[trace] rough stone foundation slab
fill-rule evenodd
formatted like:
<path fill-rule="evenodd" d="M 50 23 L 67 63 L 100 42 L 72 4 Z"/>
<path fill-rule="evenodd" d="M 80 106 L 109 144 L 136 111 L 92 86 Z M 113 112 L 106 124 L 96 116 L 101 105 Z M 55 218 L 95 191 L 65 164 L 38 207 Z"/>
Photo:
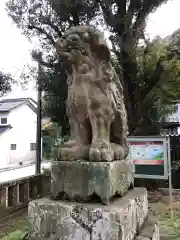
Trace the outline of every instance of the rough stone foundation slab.
<path fill-rule="evenodd" d="M 79 201 L 81 200 L 86 201 L 90 200 L 90 197 L 95 194 L 100 197 L 101 201 L 107 203 L 113 196 L 117 194 L 123 196 L 134 183 L 133 170 L 132 163 L 131 165 L 130 161 L 122 160 L 123 161 L 105 162 L 96 162 L 74 161 L 57 161 L 52 163 L 51 174 L 51 193 L 52 199 L 65 199 L 61 195 L 66 195 L 66 199 L 71 200 L 75 200 Z"/>
<path fill-rule="evenodd" d="M 159 229 L 157 222 L 157 219 L 153 216 L 148 216 L 148 219 L 146 219 L 138 235 L 135 240 L 160 240 Z"/>
<path fill-rule="evenodd" d="M 129 191 L 125 196 L 114 201 L 108 206 L 101 204 L 88 204 L 59 201 L 55 201 L 47 199 L 40 199 L 30 202 L 29 205 L 28 211 L 30 223 L 29 240 L 56 240 L 54 239 L 69 240 L 133 240 L 140 229 L 145 219 L 147 218 L 148 210 L 147 191 L 143 188 L 135 188 Z"/>

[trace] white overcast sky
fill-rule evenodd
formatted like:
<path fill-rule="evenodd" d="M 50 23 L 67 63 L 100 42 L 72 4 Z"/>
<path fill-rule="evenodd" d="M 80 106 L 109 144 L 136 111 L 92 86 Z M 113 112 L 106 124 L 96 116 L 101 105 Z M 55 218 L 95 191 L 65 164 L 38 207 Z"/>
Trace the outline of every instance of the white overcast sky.
<path fill-rule="evenodd" d="M 22 35 L 17 27 L 13 24 L 11 20 L 7 15 L 5 8 L 5 4 L 6 0 L 0 0 L 0 70 L 4 70 L 5 72 L 9 72 L 16 78 L 26 64 L 33 64 L 30 55 L 30 51 L 35 47 L 35 43 L 31 45 L 26 38 Z M 162 5 L 157 11 L 150 16 L 148 21 L 147 28 L 147 32 L 150 36 L 152 38 L 158 35 L 164 37 L 170 34 L 177 29 L 180 28 L 179 14 L 180 10 L 180 0 L 169 0 L 167 4 Z M 23 91 L 20 87 L 14 87 L 13 90 L 7 97 L 11 98 L 18 97 L 32 97 L 36 100 L 36 92 L 34 88 L 35 83 L 29 83 L 27 91 Z"/>

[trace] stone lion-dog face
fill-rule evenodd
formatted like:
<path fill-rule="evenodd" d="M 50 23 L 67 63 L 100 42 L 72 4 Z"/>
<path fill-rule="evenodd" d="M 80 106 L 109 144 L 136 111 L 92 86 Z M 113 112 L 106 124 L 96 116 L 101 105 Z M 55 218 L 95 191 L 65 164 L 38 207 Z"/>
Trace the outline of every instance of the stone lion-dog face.
<path fill-rule="evenodd" d="M 64 36 L 57 41 L 56 46 L 58 56 L 66 71 L 68 87 L 67 110 L 70 126 L 70 141 L 66 142 L 63 147 L 59 149 L 58 160 L 73 160 L 84 159 L 92 161 L 105 161 L 122 160 L 128 155 L 128 148 L 126 142 L 127 130 L 128 132 L 126 112 L 125 108 L 122 87 L 116 74 L 110 63 L 110 51 L 105 41 L 103 34 L 98 30 L 90 26 L 77 26 L 71 28 L 65 32 Z"/>

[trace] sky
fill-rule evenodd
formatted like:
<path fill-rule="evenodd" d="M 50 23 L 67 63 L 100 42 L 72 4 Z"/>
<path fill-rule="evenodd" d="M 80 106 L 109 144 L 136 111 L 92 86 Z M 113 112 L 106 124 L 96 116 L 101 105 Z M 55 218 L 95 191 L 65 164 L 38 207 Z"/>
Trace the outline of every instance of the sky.
<path fill-rule="evenodd" d="M 24 66 L 28 64 L 32 65 L 36 64 L 32 60 L 30 54 L 31 50 L 37 47 L 35 42 L 33 43 L 29 43 L 25 36 L 22 35 L 20 31 L 8 16 L 5 9 L 5 2 L 8 0 L 0 0 L 0 34 L 1 32 L 0 41 L 0 71 L 8 72 L 11 73 L 14 78 L 18 78 L 19 74 L 24 68 Z M 149 37 L 152 38 L 159 35 L 159 36 L 164 37 L 170 34 L 177 29 L 180 28 L 179 14 L 180 10 L 180 0 L 170 0 L 165 4 L 164 4 L 154 13 L 150 15 L 147 22 L 147 26 L 146 31 Z M 37 100 L 37 94 L 35 88 L 35 79 L 34 82 L 29 83 L 25 92 L 20 86 L 14 86 L 11 93 L 6 96 L 6 98 L 27 97 L 31 97 Z"/>

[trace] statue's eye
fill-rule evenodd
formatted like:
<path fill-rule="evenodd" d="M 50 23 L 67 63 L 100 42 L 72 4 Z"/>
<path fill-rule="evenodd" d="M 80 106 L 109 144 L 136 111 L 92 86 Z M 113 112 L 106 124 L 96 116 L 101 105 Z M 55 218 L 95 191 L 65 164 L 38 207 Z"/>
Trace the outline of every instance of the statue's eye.
<path fill-rule="evenodd" d="M 77 38 L 73 38 L 72 40 L 73 42 L 77 42 L 79 40 Z"/>
<path fill-rule="evenodd" d="M 73 42 L 77 42 L 78 40 L 78 38 L 74 37 L 71 39 Z"/>
<path fill-rule="evenodd" d="M 69 36 L 69 40 L 73 42 L 77 42 L 79 40 L 79 36 L 76 34 L 72 34 L 74 35 Z"/>
<path fill-rule="evenodd" d="M 90 38 L 89 33 L 84 33 L 83 36 L 84 41 L 87 42 L 91 39 Z"/>

